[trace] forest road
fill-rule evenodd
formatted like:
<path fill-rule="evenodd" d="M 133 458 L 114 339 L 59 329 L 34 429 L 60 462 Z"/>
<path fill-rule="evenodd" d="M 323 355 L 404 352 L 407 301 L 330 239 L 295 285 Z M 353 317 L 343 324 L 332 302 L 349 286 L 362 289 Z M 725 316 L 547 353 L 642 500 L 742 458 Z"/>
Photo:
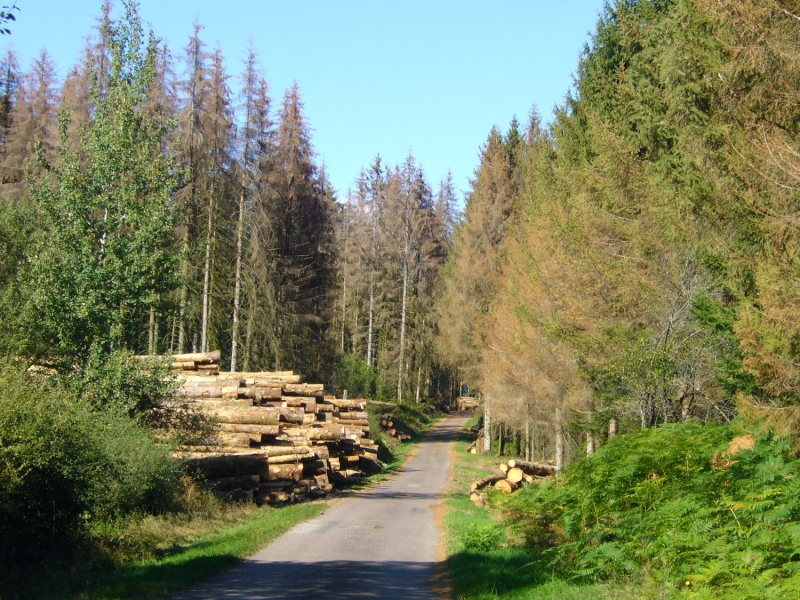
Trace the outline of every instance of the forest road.
<path fill-rule="evenodd" d="M 315 519 L 298 525 L 239 566 L 200 586 L 176 596 L 175 600 L 246 599 L 296 600 L 308 598 L 329 599 L 349 598 L 382 599 L 439 599 L 432 586 L 446 571 L 443 563 L 437 557 L 439 538 L 435 508 L 442 500 L 450 467 L 450 448 L 467 419 L 462 416 L 447 416 L 431 429 L 421 442 L 416 454 L 396 476 L 367 490 L 353 492 L 351 497 L 337 504 Z"/>

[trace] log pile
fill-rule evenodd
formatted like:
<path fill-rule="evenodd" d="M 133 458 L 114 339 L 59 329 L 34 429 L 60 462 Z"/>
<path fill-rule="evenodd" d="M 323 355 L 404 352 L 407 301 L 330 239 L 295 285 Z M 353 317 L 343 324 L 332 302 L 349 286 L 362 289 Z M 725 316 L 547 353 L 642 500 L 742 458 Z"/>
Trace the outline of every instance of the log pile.
<path fill-rule="evenodd" d="M 394 416 L 390 414 L 383 414 L 380 419 L 380 423 L 381 431 L 386 435 L 388 435 L 402 442 L 411 439 L 410 435 L 399 430 L 395 425 L 394 420 Z"/>
<path fill-rule="evenodd" d="M 177 456 L 185 461 L 188 472 L 198 478 L 207 487 L 226 498 L 272 504 L 290 503 L 327 494 L 336 486 L 346 486 L 362 481 L 366 476 L 383 470 L 377 458 L 377 445 L 370 439 L 366 401 L 359 399 L 341 399 L 324 394 L 324 384 L 302 383 L 302 377 L 290 371 L 221 373 L 202 368 L 209 364 L 192 359 L 198 370 L 187 370 L 189 361 L 180 361 L 182 385 L 174 392 L 175 400 L 191 411 L 197 411 L 215 419 L 214 433 L 193 444 L 180 447 Z"/>
<path fill-rule="evenodd" d="M 533 484 L 538 480 L 551 477 L 557 472 L 556 467 L 550 464 L 525 461 L 518 459 L 513 459 L 499 465 L 499 472 L 492 474 L 472 483 L 470 493 L 470 500 L 477 506 L 484 506 L 484 498 L 479 492 L 483 489 L 491 486 L 506 493 L 511 493 L 520 488 L 523 483 Z"/>
<path fill-rule="evenodd" d="M 218 375 L 221 356 L 221 351 L 211 351 L 213 352 L 197 353 L 177 354 L 171 356 L 171 371 L 180 378 L 186 375 Z M 164 359 L 164 357 L 156 356 L 137 356 L 138 359 Z"/>
<path fill-rule="evenodd" d="M 484 429 L 480 428 L 477 432 L 477 436 L 475 440 L 467 447 L 467 452 L 474 454 L 479 454 L 484 444 Z"/>
<path fill-rule="evenodd" d="M 467 412 L 473 415 L 480 405 L 480 402 L 477 398 L 465 396 L 462 396 L 457 399 L 457 410 L 460 412 Z"/>

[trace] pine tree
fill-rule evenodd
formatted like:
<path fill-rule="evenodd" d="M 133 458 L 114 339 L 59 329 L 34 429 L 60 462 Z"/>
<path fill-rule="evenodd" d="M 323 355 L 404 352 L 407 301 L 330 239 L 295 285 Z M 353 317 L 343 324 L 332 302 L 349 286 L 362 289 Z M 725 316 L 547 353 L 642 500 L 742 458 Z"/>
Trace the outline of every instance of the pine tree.
<path fill-rule="evenodd" d="M 252 205 L 264 190 L 259 188 L 264 174 L 259 169 L 262 155 L 271 149 L 272 124 L 270 118 L 270 99 L 267 85 L 262 72 L 257 63 L 257 56 L 251 39 L 242 80 L 242 110 L 244 114 L 244 120 L 239 137 L 240 146 L 238 204 L 236 230 L 233 307 L 231 337 L 231 371 L 235 372 L 239 364 L 240 328 L 240 317 L 242 309 L 243 271 L 246 254 L 245 249 L 249 219 L 252 210 L 248 211 L 248 205 Z M 251 295 L 252 313 L 256 312 L 255 305 L 258 293 Z M 244 354 L 249 358 L 249 351 Z"/>
<path fill-rule="evenodd" d="M 260 202 L 259 227 L 265 237 L 263 251 L 272 257 L 273 268 L 268 277 L 272 280 L 273 306 L 272 332 L 267 336 L 280 341 L 280 346 L 272 343 L 270 361 L 277 368 L 287 364 L 310 373 L 319 371 L 329 321 L 327 296 L 332 270 L 330 250 L 332 207 L 320 181 L 313 160 L 313 152 L 298 90 L 296 84 L 285 93 L 274 144 L 261 166 L 268 178 Z"/>
<path fill-rule="evenodd" d="M 5 141 L 11 125 L 12 119 L 12 109 L 16 103 L 20 77 L 18 60 L 14 51 L 9 49 L 0 63 L 0 71 L 2 74 L 2 81 L 0 84 L 0 149 Z"/>
<path fill-rule="evenodd" d="M 57 138 L 57 118 L 58 98 L 55 66 L 46 50 L 42 50 L 35 60 L 31 71 L 25 74 L 20 84 L 16 102 L 11 111 L 11 122 L 2 149 L 3 153 L 2 164 L 3 195 L 8 199 L 17 200 L 25 198 L 27 194 L 24 182 L 26 173 L 30 171 L 35 178 L 41 175 L 41 170 L 36 166 L 34 146 L 41 143 L 41 150 L 47 158 L 53 156 Z"/>

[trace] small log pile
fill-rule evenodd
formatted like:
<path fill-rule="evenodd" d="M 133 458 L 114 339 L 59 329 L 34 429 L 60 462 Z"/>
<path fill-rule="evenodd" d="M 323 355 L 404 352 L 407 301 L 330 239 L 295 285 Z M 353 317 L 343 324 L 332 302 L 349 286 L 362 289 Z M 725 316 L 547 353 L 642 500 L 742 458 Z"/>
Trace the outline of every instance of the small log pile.
<path fill-rule="evenodd" d="M 499 465 L 499 472 L 489 475 L 471 484 L 470 499 L 476 506 L 484 506 L 484 497 L 479 493 L 482 489 L 492 486 L 506 493 L 511 493 L 520 488 L 523 482 L 531 484 L 541 479 L 552 477 L 557 471 L 556 467 L 550 464 L 525 461 L 518 459 L 513 459 Z"/>
<path fill-rule="evenodd" d="M 477 436 L 475 440 L 467 447 L 467 452 L 474 454 L 479 454 L 484 444 L 484 429 L 480 428 L 477 432 Z"/>
<path fill-rule="evenodd" d="M 402 442 L 411 439 L 410 435 L 401 431 L 395 427 L 394 418 L 393 414 L 383 414 L 380 419 L 380 426 L 383 433 L 392 437 Z"/>
<path fill-rule="evenodd" d="M 301 376 L 290 371 L 219 373 L 219 352 L 214 352 L 209 359 L 196 355 L 178 355 L 182 358 L 193 356 L 192 360 L 174 360 L 172 365 L 179 364 L 181 385 L 173 394 L 174 400 L 191 411 L 196 411 L 215 419 L 214 433 L 193 444 L 180 447 L 176 456 L 184 460 L 189 473 L 199 479 L 202 484 L 225 498 L 271 504 L 290 503 L 327 494 L 336 486 L 347 486 L 364 480 L 365 476 L 382 471 L 382 467 L 377 458 L 378 447 L 370 438 L 365 399 L 340 399 L 324 393 L 324 384 L 303 383 Z M 206 366 L 217 364 L 216 372 Z"/>
<path fill-rule="evenodd" d="M 177 354 L 171 356 L 171 371 L 179 377 L 187 375 L 218 375 L 221 356 L 221 351 L 211 351 L 213 352 Z M 138 356 L 139 359 L 158 359 L 164 357 L 144 356 Z"/>
<path fill-rule="evenodd" d="M 477 398 L 465 396 L 462 396 L 457 399 L 457 410 L 460 412 L 467 412 L 473 415 L 480 405 L 480 402 Z"/>

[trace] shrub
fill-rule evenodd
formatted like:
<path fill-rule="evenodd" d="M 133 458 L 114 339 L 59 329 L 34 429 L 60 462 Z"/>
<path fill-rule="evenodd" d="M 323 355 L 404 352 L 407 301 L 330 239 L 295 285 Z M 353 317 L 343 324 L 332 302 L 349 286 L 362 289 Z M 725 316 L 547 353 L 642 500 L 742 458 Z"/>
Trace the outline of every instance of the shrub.
<path fill-rule="evenodd" d="M 137 512 L 160 512 L 174 505 L 179 487 L 179 467 L 169 456 L 169 449 L 156 445 L 150 431 L 113 405 L 98 409 L 79 399 L 70 388 L 54 383 L 34 382 L 24 373 L 0 372 L 0 558 L 14 562 L 36 560 L 51 552 L 71 546 L 85 531 L 87 523 L 92 519 L 118 517 Z"/>

